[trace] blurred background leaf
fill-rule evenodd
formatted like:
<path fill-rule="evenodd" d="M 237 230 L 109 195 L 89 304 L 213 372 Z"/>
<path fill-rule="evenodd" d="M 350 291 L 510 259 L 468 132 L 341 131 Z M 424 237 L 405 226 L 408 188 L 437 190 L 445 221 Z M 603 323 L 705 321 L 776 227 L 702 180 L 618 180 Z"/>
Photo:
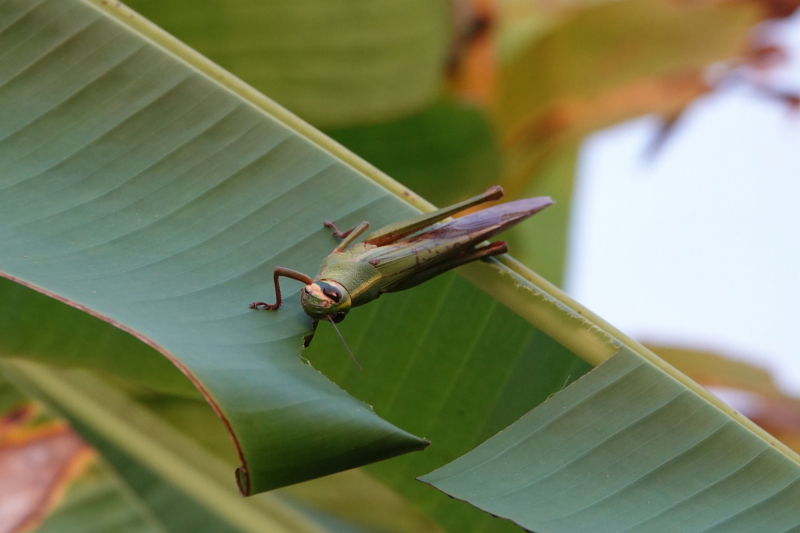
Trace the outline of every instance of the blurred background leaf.
<path fill-rule="evenodd" d="M 382 0 L 371 2 L 360 0 L 329 1 L 325 0 L 216 0 L 199 3 L 189 0 L 131 0 L 127 5 L 158 24 L 168 32 L 308 121 L 320 127 L 366 124 L 393 119 L 421 111 L 436 100 L 441 89 L 443 69 L 450 42 L 450 4 L 445 0 Z"/>
<path fill-rule="evenodd" d="M 683 3 L 670 0 L 627 0 L 602 4 L 567 13 L 544 34 L 501 64 L 495 105 L 509 159 L 508 189 L 514 190 L 515 183 L 529 180 L 541 161 L 561 145 L 578 141 L 589 132 L 646 113 L 674 114 L 709 88 L 703 80 L 703 69 L 712 63 L 743 55 L 750 45 L 750 28 L 762 18 L 754 3 Z"/>
<path fill-rule="evenodd" d="M 39 531 L 63 533 L 93 531 L 180 533 L 186 532 L 365 533 L 372 531 L 438 531 L 429 520 L 422 517 L 413 507 L 401 506 L 392 513 L 391 498 L 377 494 L 366 499 L 372 504 L 381 501 L 383 516 L 372 523 L 391 524 L 392 517 L 406 527 L 363 528 L 318 509 L 313 511 L 287 494 L 264 494 L 242 499 L 229 472 L 238 463 L 229 443 L 219 451 L 230 459 L 221 460 L 131 399 L 128 394 L 139 388 L 116 381 L 111 385 L 86 370 L 59 371 L 29 362 L 2 363 L 1 369 L 10 381 L 0 374 L 0 403 L 7 413 L 0 423 L 0 469 L 6 474 L 0 480 L 0 502 L 13 512 L 0 518 L 0 531 L 20 533 L 21 529 L 3 529 L 8 522 L 4 519 L 26 510 L 18 496 L 32 494 L 28 499 L 42 506 L 34 512 L 28 526 Z M 201 433 L 220 427 L 213 412 L 203 403 L 169 396 L 173 400 L 204 407 Z M 100 455 L 94 452 L 64 421 L 53 417 L 50 412 L 65 416 Z M 178 427 L 197 421 L 184 409 Z M 59 485 L 41 482 L 47 476 L 58 476 Z M 48 496 L 34 500 L 37 490 L 48 490 Z M 41 398 L 47 403 L 44 409 L 30 397 Z M 75 462 L 74 467 L 64 468 L 64 462 Z M 221 427 L 217 433 L 229 440 Z M 30 456 L 30 460 L 20 459 L 21 453 Z M 411 529 L 427 522 L 428 527 Z"/>
<path fill-rule="evenodd" d="M 576 165 L 567 161 L 577 157 L 579 143 L 591 132 L 648 113 L 663 117 L 666 137 L 680 114 L 692 101 L 713 89 L 704 70 L 715 62 L 728 61 L 732 67 L 749 61 L 758 45 L 753 26 L 776 13 L 758 1 L 734 3 L 628 0 L 621 2 L 560 2 L 543 9 L 544 3 L 515 1 L 498 3 L 498 51 L 496 91 L 487 103 L 498 123 L 505 171 L 501 182 L 513 198 L 548 193 L 557 201 L 546 226 L 514 228 L 510 237 L 516 257 L 554 283 L 561 285 L 566 256 L 567 232 Z M 663 138 L 653 140 L 654 149 L 664 142 Z M 793 11 L 786 6 L 783 16 Z"/>
<path fill-rule="evenodd" d="M 325 129 L 327 134 L 428 200 L 438 205 L 450 204 L 467 190 L 482 191 L 501 178 L 501 155 L 492 123 L 488 119 L 484 110 L 470 103 L 448 99 L 437 103 L 424 111 L 395 121 L 349 128 Z"/>
<path fill-rule="evenodd" d="M 40 406 L 16 388 L 0 374 L 0 530 L 4 533 L 21 533 L 34 530 L 48 533 L 93 532 L 166 533 L 146 507 L 141 504 L 98 456 L 67 424 L 43 412 Z"/>

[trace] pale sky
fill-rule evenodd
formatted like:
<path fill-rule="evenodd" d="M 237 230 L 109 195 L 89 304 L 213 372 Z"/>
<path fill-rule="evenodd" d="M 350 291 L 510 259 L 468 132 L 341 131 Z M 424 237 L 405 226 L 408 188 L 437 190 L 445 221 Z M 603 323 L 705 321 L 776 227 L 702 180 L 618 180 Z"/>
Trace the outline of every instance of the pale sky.
<path fill-rule="evenodd" d="M 707 349 L 750 361 L 771 371 L 780 386 L 800 396 L 800 112 L 791 112 L 785 104 L 767 100 L 742 84 L 735 84 L 695 103 L 656 158 L 648 161 L 643 154 L 656 132 L 656 122 L 646 117 L 599 133 L 587 140 L 580 156 L 578 185 L 571 228 L 571 251 L 566 282 L 568 293 L 620 329 L 640 340 Z M 789 55 L 789 63 L 770 76 L 776 85 L 800 91 L 800 15 L 774 28 Z"/>

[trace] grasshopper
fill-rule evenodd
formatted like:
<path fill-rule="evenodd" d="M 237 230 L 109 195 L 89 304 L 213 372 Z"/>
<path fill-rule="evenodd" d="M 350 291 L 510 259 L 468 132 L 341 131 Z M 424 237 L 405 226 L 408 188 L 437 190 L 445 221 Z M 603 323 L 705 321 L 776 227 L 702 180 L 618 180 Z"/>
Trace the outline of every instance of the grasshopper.
<path fill-rule="evenodd" d="M 342 240 L 324 260 L 315 279 L 302 273 L 278 266 L 274 270 L 275 303 L 255 302 L 249 305 L 252 309 L 278 310 L 282 302 L 279 278 L 285 277 L 299 281 L 305 284 L 300 294 L 302 307 L 305 313 L 312 318 L 312 327 L 315 331 L 319 320 L 331 322 L 345 346 L 344 340 L 335 325 L 343 320 L 352 308 L 371 302 L 385 293 L 402 291 L 418 285 L 440 274 L 467 263 L 508 252 L 506 242 L 483 244 L 485 240 L 513 226 L 553 203 L 549 197 L 538 197 L 519 200 L 491 207 L 442 224 L 436 224 L 451 216 L 474 206 L 501 198 L 504 194 L 501 187 L 496 186 L 479 195 L 452 206 L 395 223 L 370 234 L 360 243 L 353 243 L 370 227 L 366 220 L 349 231 L 340 232 L 333 222 L 325 221 L 323 225 L 333 230 L 333 235 Z M 305 341 L 305 347 L 311 342 L 309 336 Z M 361 368 L 351 353 L 351 358 Z"/>

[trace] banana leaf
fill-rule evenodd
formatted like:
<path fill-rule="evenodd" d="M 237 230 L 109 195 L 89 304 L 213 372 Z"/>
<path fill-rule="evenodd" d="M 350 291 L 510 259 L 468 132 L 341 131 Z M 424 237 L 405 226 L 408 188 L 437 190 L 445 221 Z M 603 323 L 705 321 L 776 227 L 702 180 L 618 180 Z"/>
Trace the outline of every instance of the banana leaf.
<path fill-rule="evenodd" d="M 382 419 L 297 358 L 309 325 L 296 300 L 275 314 L 250 311 L 246 305 L 271 290 L 270 272 L 276 264 L 312 273 L 336 242 L 320 225 L 327 218 L 346 226 L 365 219 L 378 226 L 433 207 L 227 73 L 222 71 L 121 5 L 77 0 L 12 0 L 0 9 L 0 35 L 5 53 L 0 68 L 0 191 L 0 273 L 9 280 L 0 286 L 0 353 L 62 365 L 97 368 L 165 392 L 191 397 L 194 384 L 215 409 L 234 438 L 240 464 L 239 486 L 250 494 L 422 448 L 428 435 L 436 444 L 429 451 L 378 464 L 371 470 L 453 531 L 478 531 L 506 527 L 409 479 L 464 454 L 588 369 L 575 355 L 597 365 L 628 345 L 647 358 L 651 354 L 511 259 L 471 265 L 416 290 L 382 299 L 342 324 L 368 371 L 357 374 L 330 332 L 322 328 L 306 356 L 345 389 L 374 404 Z M 769 439 L 745 418 L 731 415 L 758 438 Z M 686 385 L 719 410 L 725 407 L 687 381 Z M 45 394 L 54 394 L 61 385 L 59 379 L 40 386 Z M 184 375 L 170 368 L 161 354 L 180 367 Z M 685 380 L 665 364 L 660 370 Z M 95 429 L 109 438 L 108 425 Z"/>
<path fill-rule="evenodd" d="M 800 464 L 683 385 L 631 350 L 625 349 L 473 451 L 450 464 L 420 479 L 451 495 L 538 533 L 571 533 L 585 530 L 601 533 L 698 532 L 787 532 L 800 528 Z"/>

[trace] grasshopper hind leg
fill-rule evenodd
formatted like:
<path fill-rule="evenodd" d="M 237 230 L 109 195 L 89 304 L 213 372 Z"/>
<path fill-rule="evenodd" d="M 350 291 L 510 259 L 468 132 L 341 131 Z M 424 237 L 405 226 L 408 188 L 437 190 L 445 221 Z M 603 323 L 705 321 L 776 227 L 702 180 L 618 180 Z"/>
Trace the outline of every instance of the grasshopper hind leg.
<path fill-rule="evenodd" d="M 389 287 L 385 292 L 396 292 L 408 289 L 414 287 L 450 270 L 462 265 L 478 260 L 482 260 L 497 255 L 503 254 L 508 252 L 508 248 L 507 243 L 501 241 L 474 248 L 464 252 L 443 262 L 437 263 L 414 274 Z"/>
<path fill-rule="evenodd" d="M 500 186 L 494 186 L 481 194 L 459 203 L 433 212 L 423 214 L 388 226 L 368 235 L 364 242 L 378 246 L 390 244 L 443 220 L 448 217 L 483 203 L 500 199 L 505 194 Z"/>

